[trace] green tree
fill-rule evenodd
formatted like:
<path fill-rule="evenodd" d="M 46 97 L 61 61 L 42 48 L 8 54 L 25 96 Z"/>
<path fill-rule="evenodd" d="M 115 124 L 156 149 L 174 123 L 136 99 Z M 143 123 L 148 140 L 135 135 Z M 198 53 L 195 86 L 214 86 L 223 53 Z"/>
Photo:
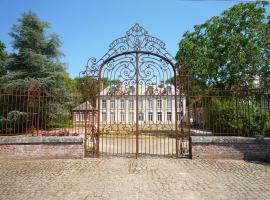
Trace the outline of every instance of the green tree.
<path fill-rule="evenodd" d="M 37 81 L 39 85 L 42 89 L 61 88 L 65 88 L 65 82 L 63 81 L 68 75 L 64 67 L 63 63 L 60 62 L 60 58 L 62 54 L 59 49 L 61 44 L 59 37 L 55 34 L 47 35 L 47 29 L 50 27 L 48 23 L 40 20 L 36 14 L 30 11 L 22 15 L 17 24 L 13 26 L 10 35 L 13 39 L 12 46 L 13 44 L 14 52 L 10 55 L 10 59 L 7 65 L 8 74 L 1 79 L 4 84 L 13 88 L 28 88 L 33 80 Z"/>
<path fill-rule="evenodd" d="M 4 42 L 3 44 L 0 40 L 0 77 L 6 74 L 6 64 L 8 56 L 8 55 L 5 50 L 5 47 Z"/>
<path fill-rule="evenodd" d="M 90 77 L 84 76 L 86 77 L 78 77 L 74 78 L 75 86 L 75 87 L 79 93 L 80 97 L 81 97 L 81 101 L 85 101 L 86 100 L 90 102 L 95 108 L 96 104 L 96 100 L 99 90 L 98 84 L 98 80 L 95 79 Z M 109 86 L 111 81 L 108 78 L 102 78 L 104 86 L 104 88 L 108 87 Z M 116 83 L 120 81 L 112 81 L 112 82 Z"/>
<path fill-rule="evenodd" d="M 88 101 L 92 104 L 91 105 L 95 106 L 96 102 L 96 97 L 98 93 L 98 81 L 95 79 L 85 76 L 87 77 L 77 77 L 74 79 L 77 91 L 78 91 L 81 97 L 81 101 Z"/>
<path fill-rule="evenodd" d="M 23 115 L 23 112 L 27 112 L 28 119 L 27 124 L 31 120 L 36 122 L 30 124 L 35 129 L 41 128 L 60 127 L 66 121 L 70 121 L 71 117 L 71 110 L 77 105 L 72 95 L 69 95 L 73 88 L 72 81 L 65 69 L 64 65 L 60 60 L 62 54 L 59 49 L 62 43 L 56 34 L 48 34 L 49 23 L 40 20 L 37 15 L 32 12 L 28 12 L 23 14 L 16 25 L 13 26 L 10 35 L 13 39 L 12 44 L 14 51 L 10 55 L 7 64 L 6 63 L 7 74 L 1 77 L 0 78 L 0 84 L 6 87 L 9 92 L 10 90 L 10 100 L 5 97 L 0 98 L 0 102 L 4 109 L 1 109 L 0 118 L 5 127 L 13 128 L 6 125 L 15 120 L 4 116 L 16 116 Z M 14 99 L 12 89 L 28 89 L 35 88 L 37 87 L 41 88 L 41 100 L 35 99 L 29 103 L 27 90 L 25 92 L 20 90 L 20 94 L 26 94 L 21 96 L 19 105 Z M 37 110 L 40 112 L 39 119 L 32 120 L 34 115 L 32 112 L 37 112 Z M 19 128 L 24 127 L 23 122 L 15 121 Z"/>
<path fill-rule="evenodd" d="M 179 45 L 179 50 L 176 57 L 180 65 L 183 69 L 188 69 L 191 73 L 194 88 L 212 87 L 220 89 L 232 89 L 241 84 L 249 88 L 253 87 L 253 81 L 259 77 L 260 81 L 260 86 L 266 88 L 270 86 L 270 16 L 266 15 L 266 7 L 268 3 L 260 1 L 255 2 L 241 3 L 236 5 L 229 9 L 224 11 L 220 16 L 213 17 L 202 24 L 194 26 L 194 31 L 185 33 Z"/>

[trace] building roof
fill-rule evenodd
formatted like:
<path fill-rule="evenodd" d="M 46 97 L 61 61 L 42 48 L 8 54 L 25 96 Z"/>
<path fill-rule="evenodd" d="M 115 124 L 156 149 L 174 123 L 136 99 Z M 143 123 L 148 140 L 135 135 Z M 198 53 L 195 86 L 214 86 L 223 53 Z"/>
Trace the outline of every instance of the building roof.
<path fill-rule="evenodd" d="M 73 111 L 90 110 L 93 110 L 94 109 L 93 106 L 88 102 L 90 101 L 87 101 L 83 103 L 73 109 Z"/>
<path fill-rule="evenodd" d="M 160 85 L 154 84 L 139 84 L 138 87 L 138 94 L 141 95 L 174 95 L 175 93 L 175 88 L 173 84 L 158 84 Z M 107 87 L 102 91 L 100 93 L 101 96 L 108 95 L 136 95 L 136 89 L 135 85 L 115 84 L 113 84 Z M 177 94 L 179 93 L 178 89 L 176 90 Z"/>

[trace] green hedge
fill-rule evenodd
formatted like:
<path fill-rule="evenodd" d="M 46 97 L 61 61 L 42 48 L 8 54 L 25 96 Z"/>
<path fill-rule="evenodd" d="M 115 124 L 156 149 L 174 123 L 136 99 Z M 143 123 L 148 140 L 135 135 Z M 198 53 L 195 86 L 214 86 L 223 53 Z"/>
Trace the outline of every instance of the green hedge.
<path fill-rule="evenodd" d="M 243 136 L 249 136 L 264 135 L 268 125 L 269 121 L 269 112 L 264 109 L 261 105 L 259 101 L 254 98 L 245 99 L 238 100 L 232 97 L 228 99 L 220 99 L 214 98 L 208 101 L 207 107 L 204 108 L 204 112 L 207 126 L 215 135 L 222 134 L 235 134 Z"/>
<path fill-rule="evenodd" d="M 26 128 L 26 124 L 29 119 L 29 116 L 27 116 L 27 113 L 14 110 L 15 111 L 11 111 L 7 114 L 7 118 L 0 116 L 0 133 L 4 134 L 5 133 L 10 133 L 15 132 L 17 133 L 19 131 L 23 131 L 25 130 L 22 130 Z"/>

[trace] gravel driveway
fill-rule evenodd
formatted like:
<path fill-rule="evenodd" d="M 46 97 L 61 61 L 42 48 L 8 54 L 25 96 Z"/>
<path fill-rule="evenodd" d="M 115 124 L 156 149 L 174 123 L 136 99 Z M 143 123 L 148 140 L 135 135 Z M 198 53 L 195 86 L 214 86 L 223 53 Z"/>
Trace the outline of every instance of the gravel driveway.
<path fill-rule="evenodd" d="M 0 199 L 45 199 L 75 199 L 87 200 L 98 199 L 207 199 L 270 199 L 270 166 L 262 164 L 242 161 L 226 160 L 199 160 L 143 158 L 139 159 L 115 158 L 89 159 L 80 160 L 0 160 Z"/>

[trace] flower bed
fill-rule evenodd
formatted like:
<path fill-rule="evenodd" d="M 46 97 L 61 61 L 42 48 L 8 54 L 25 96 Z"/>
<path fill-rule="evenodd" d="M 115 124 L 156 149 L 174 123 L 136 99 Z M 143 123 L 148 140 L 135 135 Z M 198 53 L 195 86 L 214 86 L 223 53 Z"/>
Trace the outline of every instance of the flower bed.
<path fill-rule="evenodd" d="M 57 129 L 51 130 L 37 130 L 33 128 L 32 128 L 28 130 L 27 133 L 33 136 L 62 136 L 77 136 L 81 135 L 77 132 L 70 132 L 70 130 L 66 128 Z"/>

